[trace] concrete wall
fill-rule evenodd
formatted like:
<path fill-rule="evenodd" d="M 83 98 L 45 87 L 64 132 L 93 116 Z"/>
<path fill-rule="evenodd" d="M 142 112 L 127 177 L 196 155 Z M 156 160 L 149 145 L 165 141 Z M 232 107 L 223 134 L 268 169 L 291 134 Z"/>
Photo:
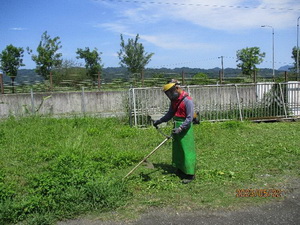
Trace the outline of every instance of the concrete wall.
<path fill-rule="evenodd" d="M 127 91 L 116 91 L 94 92 L 82 91 L 80 92 L 46 93 L 12 94 L 0 94 L 0 118 L 4 118 L 11 115 L 20 116 L 28 115 L 35 112 L 41 115 L 53 115 L 62 116 L 78 114 L 97 114 L 101 116 L 111 116 L 126 115 L 127 93 Z"/>
<path fill-rule="evenodd" d="M 160 88 L 138 88 L 130 90 L 130 103 L 128 99 L 129 91 L 116 91 L 94 92 L 88 91 L 72 92 L 68 92 L 16 94 L 0 94 L 0 118 L 4 118 L 13 115 L 19 116 L 32 114 L 36 112 L 42 115 L 50 115 L 61 116 L 79 114 L 93 114 L 101 116 L 113 116 L 126 115 L 129 102 L 131 105 L 131 110 L 136 121 L 139 115 L 164 114 L 168 109 L 169 105 L 169 101 Z M 189 87 L 184 89 L 190 92 L 193 98 L 196 111 L 204 111 L 227 110 L 238 104 L 242 107 L 251 107 L 257 103 L 261 102 L 266 94 L 271 90 L 272 84 L 266 83 L 253 85 L 233 85 Z M 288 97 L 288 102 L 284 102 L 288 105 L 289 110 L 288 114 L 292 116 L 300 116 L 300 82 L 289 82 L 287 85 Z M 277 100 L 282 101 L 280 93 L 277 93 Z M 148 118 L 140 118 L 144 122 Z"/>

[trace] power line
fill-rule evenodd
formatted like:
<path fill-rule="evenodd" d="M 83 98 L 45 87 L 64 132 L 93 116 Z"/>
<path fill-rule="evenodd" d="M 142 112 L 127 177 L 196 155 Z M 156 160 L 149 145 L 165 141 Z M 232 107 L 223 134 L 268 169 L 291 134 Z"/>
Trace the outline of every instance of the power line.
<path fill-rule="evenodd" d="M 273 63 L 277 64 L 281 64 L 290 65 L 294 63 L 289 62 L 284 62 L 276 61 Z M 228 57 L 224 56 L 224 58 L 232 59 L 236 59 L 234 60 L 238 59 L 235 57 Z M 272 61 L 265 60 L 262 62 L 267 63 L 271 63 Z"/>
<path fill-rule="evenodd" d="M 169 64 L 162 65 L 158 66 L 154 66 L 154 68 L 170 67 L 174 66 L 187 65 L 185 64 L 199 63 L 208 61 L 217 60 L 219 61 L 219 58 L 217 57 L 212 57 L 214 58 L 209 58 L 196 60 L 181 62 L 180 62 Z M 277 61 L 273 63 L 275 63 L 276 64 L 291 65 L 294 63 L 286 62 L 281 62 Z M 222 58 L 227 59 L 232 59 L 236 60 L 237 58 L 235 57 L 225 56 Z M 271 63 L 272 61 L 265 60 L 262 62 L 267 63 Z"/>
<path fill-rule="evenodd" d="M 214 60 L 218 59 L 218 57 L 214 57 L 214 58 L 201 59 L 197 60 L 183 62 L 179 62 L 170 64 L 167 64 L 159 66 L 154 66 L 157 67 L 165 67 L 176 66 L 189 64 L 194 63 L 198 63 L 208 61 Z"/>
<path fill-rule="evenodd" d="M 289 11 L 300 11 L 300 8 L 284 8 L 264 7 L 249 6 L 229 5 L 224 5 L 208 4 L 192 3 L 188 3 L 168 2 L 160 2 L 152 1 L 146 2 L 148 1 L 127 0 L 94 0 L 94 1 L 113 2 L 129 3 L 138 4 L 166 5 L 183 6 L 190 6 L 203 7 L 222 8 L 227 8 L 246 9 L 253 9 L 270 10 Z"/>

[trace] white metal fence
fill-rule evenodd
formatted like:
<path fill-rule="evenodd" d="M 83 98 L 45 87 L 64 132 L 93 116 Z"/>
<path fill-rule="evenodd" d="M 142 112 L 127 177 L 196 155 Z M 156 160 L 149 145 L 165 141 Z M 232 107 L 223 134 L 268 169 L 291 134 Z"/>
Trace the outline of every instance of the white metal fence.
<path fill-rule="evenodd" d="M 271 82 L 265 83 L 241 84 L 217 85 L 205 85 L 189 86 L 183 87 L 193 98 L 195 109 L 199 114 L 201 120 L 215 121 L 222 120 L 268 119 L 281 117 L 285 118 L 296 117 L 300 117 L 300 82 L 275 83 Z M 160 88 L 133 88 L 129 90 L 129 108 L 131 125 L 136 126 L 146 126 L 150 124 L 149 116 L 165 114 L 169 107 L 169 101 Z"/>

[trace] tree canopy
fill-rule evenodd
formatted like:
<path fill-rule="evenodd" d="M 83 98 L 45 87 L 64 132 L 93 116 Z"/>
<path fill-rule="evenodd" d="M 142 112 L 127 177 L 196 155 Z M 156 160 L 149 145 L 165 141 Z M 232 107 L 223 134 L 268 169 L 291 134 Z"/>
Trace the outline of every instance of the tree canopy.
<path fill-rule="evenodd" d="M 85 61 L 85 66 L 87 70 L 87 73 L 90 77 L 95 78 L 99 71 L 100 72 L 102 70 L 101 59 L 100 55 L 103 53 L 99 52 L 98 51 L 96 47 L 92 52 L 89 48 L 90 47 L 86 47 L 85 50 L 78 48 L 76 54 L 78 54 L 77 58 L 80 59 L 84 59 Z"/>
<path fill-rule="evenodd" d="M 11 77 L 12 89 L 13 94 L 14 92 L 14 82 L 15 78 L 17 75 L 19 67 L 24 66 L 22 57 L 23 57 L 24 50 L 23 48 L 19 48 L 12 45 L 8 45 L 0 54 L 0 68 L 7 76 Z"/>
<path fill-rule="evenodd" d="M 133 73 L 141 73 L 144 69 L 146 65 L 150 62 L 151 58 L 154 54 L 155 53 L 148 53 L 146 52 L 142 43 L 138 43 L 139 38 L 139 34 L 137 34 L 135 39 L 133 39 L 129 38 L 127 43 L 126 45 L 122 34 L 121 35 L 121 45 L 120 43 L 121 48 L 118 54 L 120 61 L 120 65 L 123 67 L 127 67 L 130 72 Z"/>
<path fill-rule="evenodd" d="M 41 75 L 45 78 L 47 79 L 52 69 L 53 69 L 61 65 L 62 61 L 61 56 L 62 58 L 62 54 L 57 51 L 61 48 L 62 48 L 60 40 L 59 42 L 60 37 L 56 37 L 52 39 L 47 33 L 47 31 L 45 31 L 42 35 L 41 40 L 37 48 L 37 55 L 32 55 L 32 59 L 36 64 L 36 72 Z M 28 48 L 27 49 L 30 55 L 33 51 Z"/>
<path fill-rule="evenodd" d="M 12 45 L 8 45 L 0 54 L 0 67 L 3 72 L 8 76 L 12 77 L 13 78 L 17 76 L 17 74 L 19 67 L 24 66 L 22 56 L 23 58 L 24 49 L 20 47 L 19 48 Z"/>
<path fill-rule="evenodd" d="M 237 62 L 239 62 L 237 65 L 237 67 L 242 69 L 242 73 L 245 75 L 249 75 L 251 77 L 255 71 L 258 71 L 258 68 L 255 66 L 263 62 L 263 58 L 265 57 L 265 53 L 261 53 L 259 47 L 249 47 L 242 49 L 237 51 Z"/>

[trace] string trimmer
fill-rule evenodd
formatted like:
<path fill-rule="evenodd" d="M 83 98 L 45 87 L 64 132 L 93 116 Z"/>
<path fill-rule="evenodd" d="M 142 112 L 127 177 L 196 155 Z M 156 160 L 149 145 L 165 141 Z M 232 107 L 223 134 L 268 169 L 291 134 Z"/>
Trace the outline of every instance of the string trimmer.
<path fill-rule="evenodd" d="M 165 143 L 170 139 L 173 137 L 171 135 L 167 135 L 162 132 L 158 126 L 156 126 L 156 130 L 164 136 L 167 138 L 162 142 L 153 150 L 141 161 L 122 179 L 125 179 L 126 178 L 131 174 L 144 162 L 146 162 L 147 159 L 154 153 Z"/>

